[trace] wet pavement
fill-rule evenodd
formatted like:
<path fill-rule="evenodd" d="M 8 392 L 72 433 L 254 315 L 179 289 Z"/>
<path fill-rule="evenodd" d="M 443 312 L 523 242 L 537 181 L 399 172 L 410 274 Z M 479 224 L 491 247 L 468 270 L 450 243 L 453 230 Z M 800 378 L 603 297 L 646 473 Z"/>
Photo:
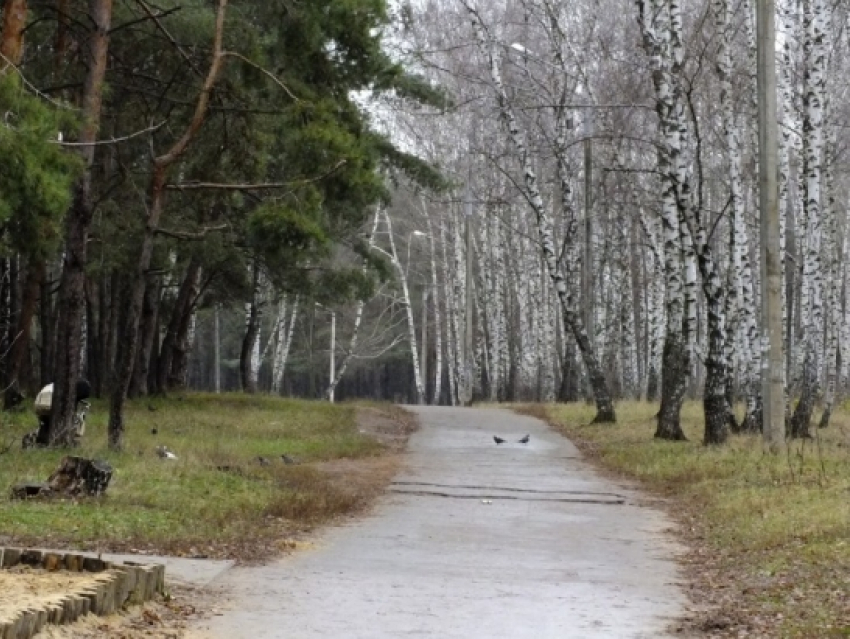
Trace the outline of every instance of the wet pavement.
<path fill-rule="evenodd" d="M 313 547 L 262 567 L 234 567 L 211 580 L 226 602 L 222 614 L 200 622 L 189 636 L 224 638 L 394 638 L 398 637 L 579 639 L 664 638 L 667 625 L 684 612 L 685 597 L 676 585 L 675 545 L 663 532 L 669 525 L 660 512 L 636 503 L 636 495 L 595 473 L 572 444 L 539 421 L 497 409 L 414 407 L 422 427 L 411 437 L 404 467 L 374 511 L 364 518 L 325 532 Z M 506 444 L 495 445 L 493 435 L 507 439 Z M 530 433 L 529 444 L 517 442 Z"/>

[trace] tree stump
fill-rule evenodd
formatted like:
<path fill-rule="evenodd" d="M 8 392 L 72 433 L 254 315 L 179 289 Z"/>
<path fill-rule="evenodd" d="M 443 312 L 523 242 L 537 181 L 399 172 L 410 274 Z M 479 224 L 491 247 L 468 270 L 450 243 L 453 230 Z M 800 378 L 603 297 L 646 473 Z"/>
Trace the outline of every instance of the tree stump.
<path fill-rule="evenodd" d="M 21 483 L 13 486 L 11 490 L 11 499 L 26 499 L 36 497 L 43 497 L 47 496 L 51 493 L 49 485 L 45 483 Z"/>
<path fill-rule="evenodd" d="M 108 486 L 113 472 L 111 465 L 102 460 L 92 460 L 74 456 L 67 456 L 62 459 L 59 467 L 48 479 L 48 485 L 54 493 L 69 495 L 85 494 L 94 496 L 102 494 Z"/>

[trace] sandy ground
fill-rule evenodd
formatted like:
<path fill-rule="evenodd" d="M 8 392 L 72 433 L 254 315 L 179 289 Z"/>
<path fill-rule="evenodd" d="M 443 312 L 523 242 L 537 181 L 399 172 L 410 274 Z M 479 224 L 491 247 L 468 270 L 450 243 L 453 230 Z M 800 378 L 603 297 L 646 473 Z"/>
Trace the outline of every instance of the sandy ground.
<path fill-rule="evenodd" d="M 54 572 L 22 566 L 0 570 L 0 620 L 13 618 L 15 613 L 30 606 L 61 599 L 67 593 L 82 589 L 97 582 L 96 575 L 89 573 L 80 573 L 61 571 Z"/>

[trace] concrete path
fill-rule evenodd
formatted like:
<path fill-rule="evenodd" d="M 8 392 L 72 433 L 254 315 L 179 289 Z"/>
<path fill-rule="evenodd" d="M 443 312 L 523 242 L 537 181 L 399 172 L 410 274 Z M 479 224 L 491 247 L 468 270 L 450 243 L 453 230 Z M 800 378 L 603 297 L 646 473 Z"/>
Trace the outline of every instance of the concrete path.
<path fill-rule="evenodd" d="M 416 407 L 422 427 L 410 440 L 407 464 L 387 495 L 369 517 L 328 531 L 315 547 L 260 568 L 233 568 L 212 582 L 226 594 L 225 614 L 203 621 L 191 636 L 255 639 L 272 638 L 392 638 L 407 637 L 506 639 L 660 638 L 667 624 L 682 612 L 686 600 L 676 585 L 675 547 L 661 532 L 667 524 L 659 512 L 635 505 L 632 494 L 593 473 L 574 446 L 537 420 L 496 409 L 463 409 Z M 524 434 L 531 434 L 528 445 L 515 443 Z M 511 441 L 497 447 L 493 434 Z"/>

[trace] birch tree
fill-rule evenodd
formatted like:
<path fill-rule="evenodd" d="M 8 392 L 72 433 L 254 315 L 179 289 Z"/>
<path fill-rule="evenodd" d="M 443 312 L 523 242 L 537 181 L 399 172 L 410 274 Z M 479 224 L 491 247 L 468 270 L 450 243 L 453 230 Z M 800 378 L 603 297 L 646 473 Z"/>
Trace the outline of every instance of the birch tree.
<path fill-rule="evenodd" d="M 809 427 L 815 402 L 820 390 L 820 376 L 823 363 L 824 291 L 822 249 L 825 208 L 823 203 L 824 110 L 829 21 L 827 5 L 823 0 L 803 0 L 804 41 L 803 46 L 806 68 L 803 93 L 803 147 L 804 203 L 803 212 L 805 231 L 803 251 L 802 293 L 801 297 L 802 327 L 801 349 L 803 358 L 801 396 L 791 420 L 791 437 L 810 437 Z"/>
<path fill-rule="evenodd" d="M 560 302 L 565 324 L 570 328 L 582 354 L 596 403 L 597 413 L 594 422 L 600 423 L 616 421 L 612 398 L 592 344 L 586 333 L 557 259 L 549 214 L 538 184 L 538 178 L 533 168 L 525 138 L 513 110 L 512 104 L 501 77 L 500 56 L 497 45 L 478 12 L 468 1 L 462 1 L 472 20 L 478 45 L 485 58 L 500 114 L 516 152 L 517 160 L 523 176 L 524 193 L 535 216 L 539 240 L 549 276 Z"/>

